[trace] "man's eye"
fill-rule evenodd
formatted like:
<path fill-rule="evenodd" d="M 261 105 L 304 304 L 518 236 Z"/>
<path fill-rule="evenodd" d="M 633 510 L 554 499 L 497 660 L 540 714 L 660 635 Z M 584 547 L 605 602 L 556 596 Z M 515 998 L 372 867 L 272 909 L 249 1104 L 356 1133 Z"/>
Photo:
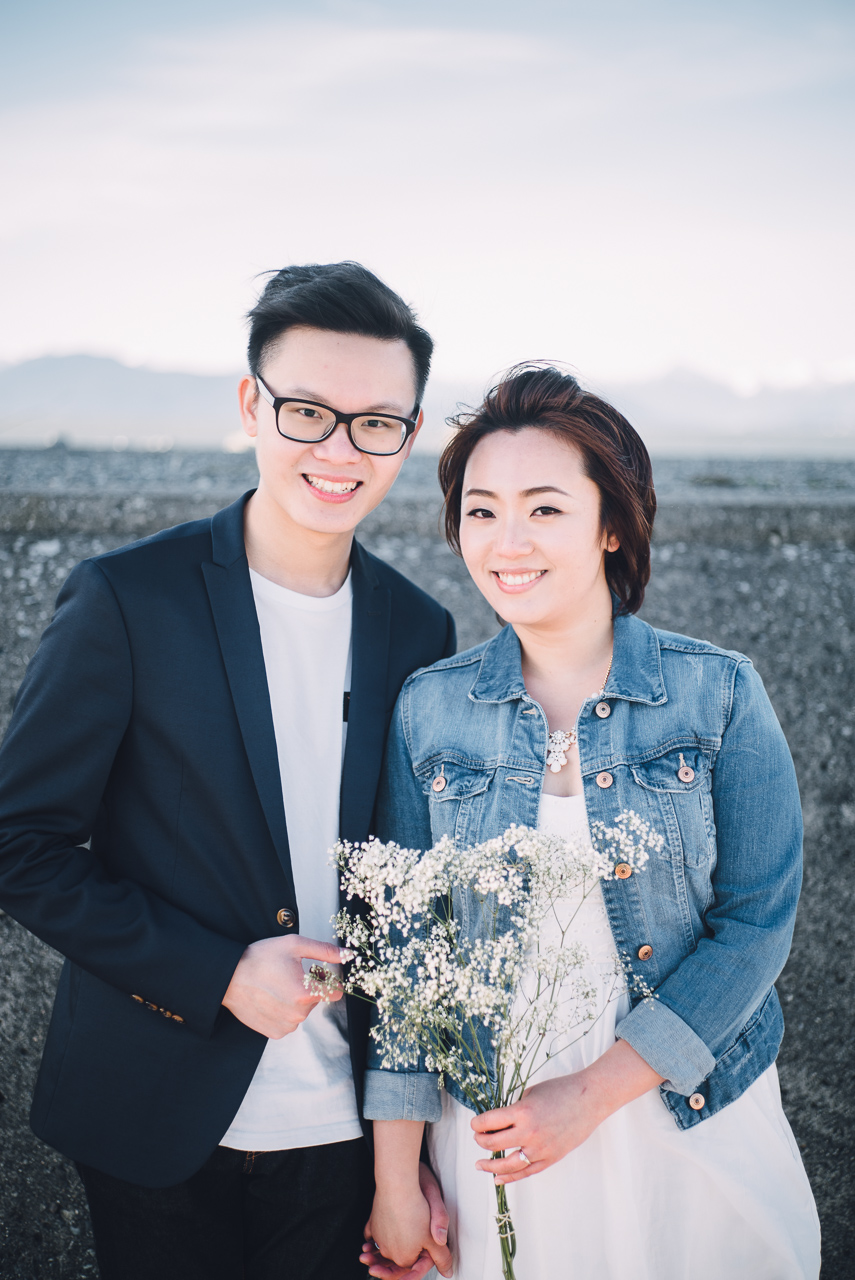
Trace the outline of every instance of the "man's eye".
<path fill-rule="evenodd" d="M 316 409 L 306 406 L 302 406 L 297 409 L 297 415 L 313 419 L 321 416 Z"/>

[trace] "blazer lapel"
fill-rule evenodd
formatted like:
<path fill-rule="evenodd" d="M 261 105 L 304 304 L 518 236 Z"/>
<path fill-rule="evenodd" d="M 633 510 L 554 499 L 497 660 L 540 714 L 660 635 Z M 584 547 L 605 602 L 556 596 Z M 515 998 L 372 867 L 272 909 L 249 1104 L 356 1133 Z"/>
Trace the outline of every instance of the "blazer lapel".
<path fill-rule="evenodd" d="M 214 516 L 212 522 L 213 561 L 202 566 L 220 646 L 249 764 L 276 851 L 283 868 L 292 898 L 296 902 L 293 880 L 276 742 L 260 633 L 243 538 L 243 512 L 250 493 Z"/>
<path fill-rule="evenodd" d="M 390 633 L 391 593 L 379 584 L 368 556 L 358 543 L 354 541 L 351 560 L 353 595 L 351 696 L 348 715 L 347 737 L 342 776 L 340 804 L 340 831 L 343 839 L 361 843 L 368 838 L 382 762 L 386 727 L 386 696 Z"/>

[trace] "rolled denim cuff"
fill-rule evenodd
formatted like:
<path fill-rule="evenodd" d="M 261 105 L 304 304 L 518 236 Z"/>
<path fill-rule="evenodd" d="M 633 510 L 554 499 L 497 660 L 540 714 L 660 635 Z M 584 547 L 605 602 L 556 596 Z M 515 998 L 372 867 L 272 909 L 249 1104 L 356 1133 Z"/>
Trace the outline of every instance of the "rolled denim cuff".
<path fill-rule="evenodd" d="M 367 1119 L 378 1120 L 415 1120 L 435 1122 L 441 1118 L 442 1103 L 437 1074 L 420 1072 L 395 1072 L 377 1069 L 367 1069 L 365 1076 L 364 1114 Z"/>
<path fill-rule="evenodd" d="M 685 1096 L 691 1095 L 710 1074 L 715 1066 L 715 1059 L 706 1044 L 682 1019 L 660 1000 L 650 997 L 641 1001 L 617 1026 L 615 1035 L 630 1044 L 654 1071 L 665 1078 L 665 1087 Z"/>

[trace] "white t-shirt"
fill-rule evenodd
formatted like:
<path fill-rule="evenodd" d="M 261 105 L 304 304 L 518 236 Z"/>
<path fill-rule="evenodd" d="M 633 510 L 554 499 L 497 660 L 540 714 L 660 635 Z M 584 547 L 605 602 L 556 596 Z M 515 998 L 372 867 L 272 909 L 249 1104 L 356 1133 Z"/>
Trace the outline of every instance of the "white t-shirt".
<path fill-rule="evenodd" d="M 301 935 L 328 942 L 336 941 L 330 921 L 339 908 L 337 869 L 329 864 L 329 851 L 339 836 L 340 785 L 344 743 L 343 696 L 350 683 L 352 596 L 350 575 L 336 595 L 318 598 L 298 594 L 250 571 L 269 689 L 300 924 Z M 292 1149 L 361 1137 L 350 1060 L 344 1000 L 329 1005 L 319 1004 L 300 1027 L 280 1040 L 269 1040 L 244 1100 L 220 1145 L 247 1151 Z"/>

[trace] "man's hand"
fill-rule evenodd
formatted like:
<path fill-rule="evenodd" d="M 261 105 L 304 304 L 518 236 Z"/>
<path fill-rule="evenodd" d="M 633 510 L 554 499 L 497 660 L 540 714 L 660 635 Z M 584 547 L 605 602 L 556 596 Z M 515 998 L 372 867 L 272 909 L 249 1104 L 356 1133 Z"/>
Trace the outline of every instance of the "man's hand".
<path fill-rule="evenodd" d="M 327 994 L 316 994 L 306 988 L 302 960 L 306 958 L 334 965 L 339 964 L 353 956 L 338 946 L 297 936 L 262 939 L 249 945 L 241 957 L 222 1002 L 242 1023 L 270 1039 L 279 1039 L 292 1032 L 303 1022 L 318 1003 L 341 999 L 342 991 L 331 988 Z"/>
<path fill-rule="evenodd" d="M 369 1275 L 380 1280 L 422 1280 L 434 1265 L 438 1266 L 442 1275 L 451 1275 L 451 1256 L 447 1246 L 449 1216 L 443 1201 L 440 1189 L 432 1170 L 424 1163 L 419 1164 L 419 1183 L 422 1194 L 428 1205 L 430 1216 L 430 1235 L 436 1246 L 436 1263 L 428 1250 L 424 1248 L 412 1267 L 399 1266 L 382 1255 L 371 1235 L 370 1224 L 366 1227 L 366 1242 L 363 1247 L 360 1261 L 369 1268 Z"/>

